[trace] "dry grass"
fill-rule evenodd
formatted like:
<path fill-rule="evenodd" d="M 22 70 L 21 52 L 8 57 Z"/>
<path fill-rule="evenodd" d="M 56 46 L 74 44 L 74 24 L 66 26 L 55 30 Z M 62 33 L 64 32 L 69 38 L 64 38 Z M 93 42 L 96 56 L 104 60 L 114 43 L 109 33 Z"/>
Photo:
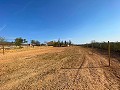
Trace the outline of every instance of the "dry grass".
<path fill-rule="evenodd" d="M 108 62 L 106 58 L 100 54 L 96 54 L 90 55 L 91 51 L 87 49 L 79 47 L 56 48 L 51 47 L 35 47 L 37 48 L 25 49 L 26 50 L 11 51 L 7 53 L 3 56 L 2 54 L 0 57 L 1 61 L 0 62 L 0 90 L 108 90 L 106 89 L 115 90 L 120 90 L 120 63 L 114 58 L 112 58 L 112 63 L 111 67 L 103 67 L 108 65 Z"/>

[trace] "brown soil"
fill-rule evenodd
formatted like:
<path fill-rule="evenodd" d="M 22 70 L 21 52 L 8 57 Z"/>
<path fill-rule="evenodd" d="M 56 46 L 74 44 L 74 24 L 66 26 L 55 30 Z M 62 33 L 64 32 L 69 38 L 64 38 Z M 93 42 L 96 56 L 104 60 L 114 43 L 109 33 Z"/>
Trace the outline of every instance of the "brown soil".
<path fill-rule="evenodd" d="M 36 47 L 37 48 L 25 50 L 9 52 L 4 55 L 0 55 L 0 90 L 120 90 L 120 62 L 115 58 L 111 58 L 111 65 L 112 66 L 108 67 L 108 61 L 107 56 L 105 56 L 99 53 L 94 53 L 92 54 L 91 50 L 85 48 L 79 47 L 56 48 L 50 47 L 44 47 L 40 48 Z"/>

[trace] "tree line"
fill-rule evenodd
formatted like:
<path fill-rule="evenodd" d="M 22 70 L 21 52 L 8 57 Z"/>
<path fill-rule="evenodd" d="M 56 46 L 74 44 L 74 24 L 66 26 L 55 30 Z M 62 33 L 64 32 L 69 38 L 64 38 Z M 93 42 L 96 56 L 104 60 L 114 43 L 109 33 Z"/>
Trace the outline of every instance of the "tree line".
<path fill-rule="evenodd" d="M 91 47 L 96 48 L 106 50 L 108 49 L 108 42 L 94 42 L 96 41 L 92 42 L 88 44 L 84 44 L 85 47 L 88 47 L 93 48 Z M 120 42 L 110 42 L 110 47 L 111 51 L 113 51 L 120 52 Z"/>
<path fill-rule="evenodd" d="M 72 44 L 71 40 L 67 41 L 66 40 L 64 41 L 60 41 L 60 39 L 57 41 L 53 41 L 47 42 L 48 47 L 49 46 L 60 47 L 64 47 L 72 45 Z"/>
<path fill-rule="evenodd" d="M 17 46 L 20 46 L 24 44 L 28 44 L 28 41 L 27 40 L 20 37 L 15 39 L 14 41 L 10 42 L 7 41 L 4 37 L 0 37 L 0 44 L 13 44 Z M 30 44 L 34 45 L 35 46 L 39 46 L 40 44 L 41 43 L 37 40 L 31 40 Z"/>
<path fill-rule="evenodd" d="M 32 47 L 37 46 L 45 46 L 45 45 L 57 47 L 63 47 L 72 45 L 72 44 L 71 40 L 67 41 L 66 40 L 64 41 L 60 41 L 60 39 L 57 40 L 59 41 L 53 41 L 42 43 L 41 43 L 37 40 L 31 40 L 30 44 L 28 44 L 28 41 L 27 40 L 20 37 L 15 39 L 15 40 L 11 42 L 7 42 L 7 40 L 5 38 L 1 37 L 0 38 L 0 45 L 2 43 L 7 44 L 5 43 L 9 44 L 7 43 L 12 44 L 13 44 L 17 46 L 21 47 L 21 45 L 26 45 L 24 44 L 30 45 L 34 46 Z"/>

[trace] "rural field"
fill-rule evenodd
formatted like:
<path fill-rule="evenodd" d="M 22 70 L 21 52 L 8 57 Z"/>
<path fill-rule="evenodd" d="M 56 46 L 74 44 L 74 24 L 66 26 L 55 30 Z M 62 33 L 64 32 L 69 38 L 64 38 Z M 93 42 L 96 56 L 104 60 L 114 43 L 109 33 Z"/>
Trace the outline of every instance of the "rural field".
<path fill-rule="evenodd" d="M 63 47 L 47 47 L 42 46 L 44 47 L 27 48 L 11 50 L 7 50 L 5 51 L 5 55 L 2 55 L 2 51 L 0 51 L 0 90 L 120 90 L 120 63 L 118 60 L 118 58 L 120 59 L 120 57 L 119 57 L 115 58 L 111 57 L 111 65 L 109 68 L 108 63 L 108 56 L 102 53 L 95 51 L 92 55 L 92 53 L 91 49 L 85 48 L 79 46 Z"/>

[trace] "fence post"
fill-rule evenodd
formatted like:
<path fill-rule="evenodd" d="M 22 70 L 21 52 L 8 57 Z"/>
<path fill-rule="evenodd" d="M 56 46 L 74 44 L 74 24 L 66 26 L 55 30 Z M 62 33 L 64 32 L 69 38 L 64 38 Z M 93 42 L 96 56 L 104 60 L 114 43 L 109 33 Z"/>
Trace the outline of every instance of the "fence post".
<path fill-rule="evenodd" d="M 92 56 L 93 54 L 93 49 L 94 47 L 92 42 L 92 44 Z"/>
<path fill-rule="evenodd" d="M 110 65 L 110 42 L 108 40 L 108 53 L 109 57 L 108 55 L 109 61 L 109 67 Z"/>
<path fill-rule="evenodd" d="M 88 49 L 88 45 L 87 43 L 87 47 Z"/>
<path fill-rule="evenodd" d="M 5 52 L 4 49 L 4 44 L 3 46 L 3 56 Z"/>

